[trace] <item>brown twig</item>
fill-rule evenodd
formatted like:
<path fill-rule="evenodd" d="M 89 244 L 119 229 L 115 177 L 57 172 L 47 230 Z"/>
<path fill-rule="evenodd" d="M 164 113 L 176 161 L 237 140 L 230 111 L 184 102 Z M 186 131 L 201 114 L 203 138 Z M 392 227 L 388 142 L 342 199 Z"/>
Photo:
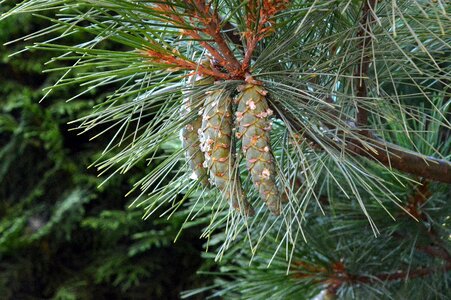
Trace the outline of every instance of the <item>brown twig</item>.
<path fill-rule="evenodd" d="M 357 65 L 356 70 L 354 75 L 357 81 L 356 88 L 356 96 L 362 100 L 368 96 L 366 83 L 364 78 L 368 76 L 368 71 L 371 60 L 369 55 L 367 49 L 372 42 L 371 31 L 371 25 L 374 21 L 374 17 L 372 12 L 374 7 L 377 5 L 377 0 L 366 0 L 362 8 L 362 16 L 360 22 L 360 29 L 357 34 L 357 37 L 361 39 L 358 46 L 362 52 L 362 57 L 359 64 Z M 368 121 L 368 110 L 359 105 L 357 107 L 357 114 L 356 121 L 359 126 L 366 126 Z"/>
<path fill-rule="evenodd" d="M 451 184 L 451 162 L 443 159 L 439 159 L 422 155 L 383 140 L 377 137 L 370 132 L 366 132 L 366 136 L 362 136 L 362 142 L 353 138 L 345 138 L 341 141 L 337 141 L 331 138 L 324 137 L 324 142 L 332 147 L 351 155 L 364 157 L 370 160 L 378 162 L 390 168 L 413 175 L 417 177 L 422 177 L 430 180 L 447 183 Z M 305 133 L 305 137 L 316 144 L 316 139 L 308 135 L 304 129 L 303 125 L 291 111 L 287 110 L 281 111 L 274 107 L 272 108 L 280 118 L 290 124 L 294 130 Z M 371 146 L 376 152 L 369 150 L 367 146 Z"/>
<path fill-rule="evenodd" d="M 430 256 L 438 258 L 444 260 L 446 263 L 451 265 L 451 255 L 447 247 L 443 245 L 442 239 L 439 236 L 434 226 L 430 222 L 428 218 L 422 209 L 429 199 L 432 194 L 429 189 L 429 181 L 423 179 L 419 180 L 420 184 L 414 188 L 414 191 L 408 198 L 406 209 L 410 214 L 421 220 L 427 224 L 426 228 L 427 234 L 430 240 L 430 244 L 427 246 L 419 246 L 415 249 Z"/>
<path fill-rule="evenodd" d="M 240 72 L 241 68 L 241 65 L 228 45 L 221 32 L 221 22 L 217 11 L 211 11 L 210 5 L 207 5 L 205 1 L 201 0 L 191 0 L 191 1 L 198 11 L 194 14 L 200 22 L 205 26 L 201 31 L 210 36 L 218 46 L 219 51 L 227 62 L 227 64 L 223 66 L 231 73 L 232 77 L 244 78 L 244 73 Z"/>
<path fill-rule="evenodd" d="M 417 247 L 417 250 L 426 254 L 433 257 L 441 259 L 445 261 L 449 264 L 451 264 L 451 257 L 447 249 L 439 245 L 428 245 L 430 246 L 421 247 Z"/>
<path fill-rule="evenodd" d="M 349 273 L 341 260 L 332 264 L 330 268 L 327 268 L 310 263 L 302 262 L 295 262 L 294 265 L 300 270 L 292 274 L 292 278 L 305 279 L 312 279 L 312 282 L 318 284 L 326 284 L 328 292 L 332 294 L 336 294 L 339 288 L 345 284 L 359 284 L 357 283 L 371 284 L 390 281 L 395 281 L 402 280 L 407 278 L 411 279 L 428 276 L 440 272 L 446 272 L 451 270 L 451 265 L 449 263 L 442 267 L 420 268 L 406 271 L 400 270 L 388 273 L 382 273 L 374 275 L 357 275 Z"/>
<path fill-rule="evenodd" d="M 230 73 L 234 73 L 235 71 L 221 52 L 220 52 L 204 39 L 196 30 L 190 29 L 185 29 L 180 32 L 184 35 L 192 38 L 198 41 L 200 45 L 206 49 L 213 58 L 217 61 L 219 65 L 223 67 Z M 159 9 L 162 14 L 166 16 L 165 21 L 177 25 L 181 25 L 187 28 L 191 27 L 170 5 L 166 4 L 157 4 L 156 8 Z M 192 15 L 194 17 L 197 15 Z"/>
<path fill-rule="evenodd" d="M 174 55 L 166 54 L 157 51 L 151 50 L 147 50 L 143 53 L 153 61 L 159 63 L 167 65 L 171 69 L 177 70 L 176 69 L 190 70 L 195 71 L 201 75 L 207 75 L 212 76 L 216 78 L 225 80 L 230 79 L 230 75 L 226 73 L 223 73 L 214 68 L 209 68 L 203 65 L 198 65 L 197 63 L 187 60 L 186 60 Z"/>
<path fill-rule="evenodd" d="M 242 63 L 242 72 L 248 73 L 252 56 L 259 41 L 273 32 L 274 21 L 272 17 L 282 10 L 285 9 L 289 1 L 285 0 L 263 0 L 261 3 L 257 4 L 256 1 L 249 1 L 247 5 L 246 27 L 246 31 L 244 34 L 246 41 L 246 47 L 245 56 Z M 255 14 L 256 10 L 259 14 Z M 258 6 L 261 6 L 257 10 Z"/>
<path fill-rule="evenodd" d="M 447 272 L 451 270 L 451 263 L 441 268 L 436 268 L 432 267 L 428 268 L 420 268 L 412 270 L 406 271 L 401 271 L 401 270 L 391 273 L 386 273 L 378 274 L 374 276 L 367 276 L 363 275 L 357 276 L 349 276 L 351 281 L 348 283 L 359 283 L 370 284 L 379 282 L 396 281 L 407 279 L 412 279 L 424 277 L 429 276 L 435 274 L 439 272 Z M 336 290 L 334 291 L 339 290 L 335 287 L 332 288 Z M 343 285 L 346 282 L 342 282 Z"/>
<path fill-rule="evenodd" d="M 421 206 L 424 205 L 431 195 L 431 193 L 429 189 L 429 183 L 426 179 L 421 179 L 420 181 L 419 179 L 420 185 L 414 188 L 414 190 L 413 194 L 408 197 L 408 199 L 406 209 L 411 215 L 418 219 L 425 219 L 425 217 L 422 211 L 421 210 Z"/>
<path fill-rule="evenodd" d="M 430 180 L 447 183 L 451 183 L 451 163 L 447 160 L 430 157 L 408 150 L 391 143 L 384 141 L 377 137 L 371 134 L 370 133 L 365 141 L 366 142 L 378 151 L 375 153 L 365 149 L 366 147 L 359 142 L 358 143 L 359 149 L 356 154 L 379 162 L 388 167 L 417 176 L 425 178 Z"/>

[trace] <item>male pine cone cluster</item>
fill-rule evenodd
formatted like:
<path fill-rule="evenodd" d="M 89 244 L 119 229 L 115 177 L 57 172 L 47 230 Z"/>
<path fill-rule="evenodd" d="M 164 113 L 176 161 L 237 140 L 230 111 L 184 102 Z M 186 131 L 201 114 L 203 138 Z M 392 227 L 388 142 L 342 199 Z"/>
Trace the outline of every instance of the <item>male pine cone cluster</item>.
<path fill-rule="evenodd" d="M 280 215 L 281 199 L 275 180 L 275 165 L 270 146 L 270 137 L 271 123 L 269 119 L 272 114 L 266 99 L 266 92 L 262 87 L 252 84 L 247 84 L 239 87 L 239 92 L 234 102 L 238 105 L 233 115 L 233 101 L 229 93 L 223 89 L 208 92 L 199 97 L 190 97 L 185 103 L 185 111 L 198 111 L 197 116 L 182 129 L 182 140 L 185 153 L 191 169 L 196 178 L 205 186 L 212 185 L 219 189 L 223 197 L 227 199 L 233 208 L 248 216 L 254 215 L 254 211 L 243 190 L 237 164 L 235 160 L 235 150 L 233 133 L 235 128 L 236 132 L 235 136 L 242 141 L 242 149 L 252 181 L 261 198 L 274 215 Z M 196 81 L 193 85 L 210 84 L 214 81 L 207 77 Z"/>

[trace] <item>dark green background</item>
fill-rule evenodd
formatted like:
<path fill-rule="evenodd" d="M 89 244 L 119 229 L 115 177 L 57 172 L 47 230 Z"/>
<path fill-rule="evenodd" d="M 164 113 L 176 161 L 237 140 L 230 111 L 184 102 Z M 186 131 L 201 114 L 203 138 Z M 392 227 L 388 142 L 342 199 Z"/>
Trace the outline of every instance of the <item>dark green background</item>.
<path fill-rule="evenodd" d="M 42 89 L 58 80 L 57 74 L 48 75 L 42 71 L 51 54 L 46 52 L 24 52 L 13 57 L 7 55 L 24 48 L 29 42 L 20 42 L 4 47 L 5 42 L 21 37 L 46 25 L 41 19 L 21 14 L 0 23 L 0 157 L 0 299 L 178 299 L 180 291 L 204 285 L 195 274 L 201 263 L 202 242 L 199 238 L 199 228 L 186 229 L 177 242 L 173 241 L 184 220 L 184 214 L 176 215 L 169 221 L 156 218 L 142 221 L 143 210 L 128 210 L 129 198 L 124 197 L 137 177 L 141 177 L 153 166 L 140 165 L 124 176 L 116 176 L 98 189 L 98 185 L 106 178 L 98 177 L 95 168 L 86 169 L 98 157 L 108 141 L 108 134 L 90 142 L 88 134 L 79 136 L 67 122 L 87 113 L 92 107 L 109 90 L 95 90 L 79 99 L 66 104 L 64 100 L 79 92 L 75 88 L 59 89 L 40 104 L 38 103 L 43 95 Z"/>

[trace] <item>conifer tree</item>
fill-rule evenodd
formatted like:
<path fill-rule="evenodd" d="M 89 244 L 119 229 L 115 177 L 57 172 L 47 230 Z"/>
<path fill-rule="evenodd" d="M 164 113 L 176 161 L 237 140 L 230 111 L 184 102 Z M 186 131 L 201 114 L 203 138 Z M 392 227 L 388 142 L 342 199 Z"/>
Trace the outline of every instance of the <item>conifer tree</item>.
<path fill-rule="evenodd" d="M 447 1 L 402 0 L 398 1 L 363 0 L 335 1 L 309 0 L 172 0 L 168 1 L 90 0 L 25 0 L 2 17 L 23 13 L 54 12 L 53 25 L 26 37 L 37 41 L 29 48 L 56 52 L 53 61 L 64 61 L 68 66 L 49 69 L 63 75 L 47 92 L 68 85 L 80 85 L 87 88 L 109 87 L 112 91 L 92 113 L 77 121 L 80 131 L 115 132 L 97 166 L 103 174 L 125 173 L 142 160 L 159 164 L 133 186 L 134 205 L 146 208 L 146 216 L 164 207 L 168 215 L 180 208 L 188 211 L 187 223 L 196 218 L 205 222 L 204 236 L 214 246 L 222 267 L 211 294 L 232 299 L 332 299 L 445 299 L 450 282 L 449 209 L 451 174 L 450 151 L 450 72 L 451 20 Z M 70 35 L 86 34 L 86 42 L 70 44 Z M 116 43 L 123 50 L 112 50 L 103 46 L 105 41 Z M 213 82 L 200 84 L 196 78 L 211 78 Z"/>

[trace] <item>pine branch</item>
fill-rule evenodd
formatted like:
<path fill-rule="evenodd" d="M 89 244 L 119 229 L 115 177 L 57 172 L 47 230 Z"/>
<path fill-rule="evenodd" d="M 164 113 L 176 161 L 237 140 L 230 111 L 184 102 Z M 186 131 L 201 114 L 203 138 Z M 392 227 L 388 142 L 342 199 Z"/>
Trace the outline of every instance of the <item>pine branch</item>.
<path fill-rule="evenodd" d="M 213 67 L 209 68 L 203 65 L 199 65 L 196 63 L 176 56 L 172 54 L 167 54 L 161 53 L 157 51 L 151 50 L 146 50 L 144 55 L 150 56 L 151 60 L 158 63 L 167 65 L 174 70 L 181 69 L 186 70 L 190 70 L 195 71 L 201 75 L 212 76 L 216 78 L 223 79 L 229 79 L 230 77 L 228 74 L 220 72 L 220 71 Z"/>
<path fill-rule="evenodd" d="M 365 146 L 359 143 L 359 148 L 355 153 L 374 161 L 377 161 L 390 168 L 393 168 L 406 173 L 435 181 L 447 183 L 451 183 L 451 163 L 444 159 L 439 159 L 423 155 L 419 153 L 408 150 L 394 144 L 385 141 L 371 134 L 370 134 L 365 142 L 377 149 L 378 153 L 375 153 L 365 150 Z"/>
<path fill-rule="evenodd" d="M 428 276 L 438 272 L 451 271 L 451 263 L 442 268 L 421 268 L 410 271 L 399 271 L 392 273 L 388 273 L 380 274 L 373 276 L 358 276 L 354 277 L 353 281 L 359 283 L 373 283 L 379 281 L 394 281 L 401 280 L 407 278 L 413 279 L 415 278 Z"/>
<path fill-rule="evenodd" d="M 207 5 L 204 0 L 194 0 L 192 1 L 196 8 L 199 14 L 198 18 L 205 27 L 203 30 L 204 32 L 213 38 L 214 42 L 218 45 L 218 49 L 223 56 L 227 63 L 224 67 L 228 69 L 232 76 L 233 77 L 242 77 L 243 74 L 239 72 L 241 65 L 228 45 L 221 32 L 221 20 L 217 12 L 218 11 L 211 11 L 210 5 Z"/>
<path fill-rule="evenodd" d="M 425 217 L 421 210 L 421 208 L 427 201 L 431 195 L 431 193 L 429 190 L 429 182 L 425 180 L 419 180 L 420 184 L 419 186 L 414 189 L 414 193 L 408 198 L 408 203 L 406 209 L 409 213 L 418 219 L 422 219 L 425 220 Z"/>
<path fill-rule="evenodd" d="M 431 245 L 429 246 L 416 248 L 420 251 L 430 256 L 438 258 L 443 260 L 447 262 L 447 264 L 451 265 L 451 257 L 446 248 L 445 248 L 441 246 L 435 246 Z"/>
<path fill-rule="evenodd" d="M 356 96 L 360 99 L 364 99 L 368 96 L 366 83 L 364 78 L 368 76 L 368 71 L 371 60 L 369 55 L 367 49 L 372 42 L 372 38 L 371 25 L 374 22 L 373 9 L 377 4 L 377 0 L 367 0 L 363 6 L 362 11 L 362 15 L 360 23 L 360 29 L 358 33 L 357 32 L 357 37 L 361 39 L 358 46 L 362 52 L 362 57 L 360 62 L 356 68 L 355 76 L 357 80 L 356 92 Z M 358 105 L 357 117 L 356 119 L 358 126 L 363 126 L 367 125 L 368 119 L 368 110 Z"/>
<path fill-rule="evenodd" d="M 230 56 L 231 51 L 224 53 L 218 50 L 209 43 L 202 38 L 198 31 L 203 32 L 213 37 L 215 42 L 220 42 L 221 44 L 225 43 L 220 32 L 219 27 L 217 29 L 219 30 L 212 30 L 210 22 L 210 17 L 207 17 L 196 12 L 192 17 L 196 19 L 207 28 L 198 28 L 197 31 L 193 29 L 186 29 L 182 30 L 182 34 L 192 38 L 198 41 L 200 45 L 204 47 L 209 53 L 217 62 L 221 66 L 225 68 L 230 74 L 234 74 L 237 67 L 229 62 L 231 60 L 235 62 L 236 58 Z M 161 12 L 169 17 L 166 21 L 178 26 L 183 26 L 186 28 L 190 28 L 190 26 L 175 10 L 171 5 L 165 4 L 158 4 L 157 7 Z M 226 80 L 231 78 L 227 76 Z M 221 77 L 217 78 L 225 79 L 225 78 Z"/>
<path fill-rule="evenodd" d="M 370 132 L 366 132 L 358 141 L 354 138 L 345 137 L 339 142 L 329 138 L 325 141 L 332 147 L 345 152 L 350 155 L 357 155 L 382 164 L 390 168 L 416 176 L 435 181 L 447 183 L 451 183 L 451 163 L 444 159 L 439 159 L 427 156 L 421 154 L 401 147 L 381 139 Z M 288 121 L 294 129 L 300 132 L 305 132 L 303 126 L 292 112 L 285 110 L 281 113 L 279 109 L 273 108 L 282 120 Z M 317 141 L 312 137 L 305 133 L 307 139 L 315 143 Z M 368 150 L 368 145 L 377 151 Z M 328 116 L 333 116 L 333 113 L 327 112 Z"/>
<path fill-rule="evenodd" d="M 350 285 L 361 284 L 373 284 L 391 281 L 399 281 L 407 278 L 411 279 L 429 276 L 439 272 L 447 272 L 451 270 L 451 263 L 447 263 L 444 267 L 440 267 L 420 268 L 412 270 L 399 270 L 388 273 L 382 273 L 374 275 L 358 275 L 349 273 L 346 268 L 343 262 L 339 261 L 332 264 L 330 269 L 310 263 L 302 262 L 295 262 L 294 265 L 301 270 L 292 273 L 292 278 L 305 279 L 313 279 L 313 283 L 320 284 L 326 284 L 328 292 L 333 295 L 336 295 L 339 289 L 346 284 Z M 322 279 L 314 279 L 315 278 L 324 278 Z"/>

